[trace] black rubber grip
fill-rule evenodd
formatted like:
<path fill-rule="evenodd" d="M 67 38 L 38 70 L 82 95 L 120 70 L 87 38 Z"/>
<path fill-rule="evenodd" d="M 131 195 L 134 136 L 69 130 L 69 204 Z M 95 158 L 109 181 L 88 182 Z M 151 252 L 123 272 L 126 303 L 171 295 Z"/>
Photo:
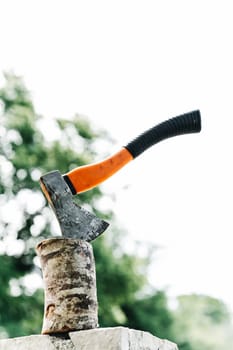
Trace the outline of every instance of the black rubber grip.
<path fill-rule="evenodd" d="M 200 111 L 196 110 L 170 119 L 155 126 L 141 134 L 133 140 L 126 145 L 125 147 L 131 154 L 134 158 L 141 154 L 147 149 L 157 143 L 168 138 L 175 136 L 191 133 L 196 133 L 201 131 L 201 118 Z"/>

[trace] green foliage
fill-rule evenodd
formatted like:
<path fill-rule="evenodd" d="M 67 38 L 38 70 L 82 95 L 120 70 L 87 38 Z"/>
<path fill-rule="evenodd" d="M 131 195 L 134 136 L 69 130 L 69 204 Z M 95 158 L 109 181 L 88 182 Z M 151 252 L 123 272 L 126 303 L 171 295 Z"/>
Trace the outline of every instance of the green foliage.
<path fill-rule="evenodd" d="M 15 259 L 10 256 L 4 255 L 0 255 L 1 276 L 0 295 L 0 334 L 7 335 L 22 335 L 36 333 L 40 333 L 41 323 L 41 306 L 43 302 L 43 294 L 41 290 L 36 291 L 32 296 L 28 296 L 24 286 L 20 284 L 20 278 L 24 275 L 17 263 L 17 259 Z M 17 295 L 12 295 L 11 288 L 13 283 L 17 289 Z"/>
<path fill-rule="evenodd" d="M 126 303 L 132 303 L 135 299 L 137 294 L 146 283 L 145 271 L 146 267 L 146 259 L 140 258 L 135 255 L 126 254 L 122 251 L 119 252 L 119 244 L 114 243 L 112 240 L 108 240 L 101 236 L 98 240 L 94 241 L 94 251 L 96 263 L 97 283 L 98 300 L 100 304 L 99 317 L 100 324 L 103 326 L 115 325 L 121 325 L 127 323 L 127 317 L 124 312 L 123 308 Z M 120 242 L 120 237 L 118 233 L 119 240 Z"/>
<path fill-rule="evenodd" d="M 168 308 L 167 302 L 167 298 L 164 292 L 160 291 L 161 292 L 154 292 L 152 295 L 146 296 L 144 298 L 136 300 L 124 304 L 123 309 L 124 312 L 127 317 L 127 321 L 126 325 L 131 328 L 135 328 L 147 331 L 162 338 L 167 338 L 171 337 L 171 328 L 173 323 L 173 319 L 171 313 Z"/>
<path fill-rule="evenodd" d="M 231 344 L 233 344 L 233 340 L 232 321 L 230 313 L 225 304 L 219 300 L 208 296 L 192 294 L 194 295 L 185 295 L 178 297 L 178 306 L 174 313 L 174 322 L 173 327 L 174 339 L 180 344 L 179 349 L 182 350 L 196 350 L 203 349 L 207 350 L 230 349 Z"/>

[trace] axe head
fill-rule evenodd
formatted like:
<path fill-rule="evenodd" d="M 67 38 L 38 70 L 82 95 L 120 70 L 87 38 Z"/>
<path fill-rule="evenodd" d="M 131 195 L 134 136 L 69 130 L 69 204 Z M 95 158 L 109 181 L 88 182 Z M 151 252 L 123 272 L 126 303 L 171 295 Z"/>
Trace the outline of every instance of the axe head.
<path fill-rule="evenodd" d="M 100 219 L 90 212 L 74 203 L 70 189 L 64 179 L 60 172 L 56 170 L 48 173 L 44 175 L 40 178 L 40 183 L 41 187 L 53 210 L 58 220 L 61 230 L 63 236 L 67 238 L 71 238 L 80 239 L 87 241 L 93 240 L 106 230 L 109 224 L 106 222 Z"/>

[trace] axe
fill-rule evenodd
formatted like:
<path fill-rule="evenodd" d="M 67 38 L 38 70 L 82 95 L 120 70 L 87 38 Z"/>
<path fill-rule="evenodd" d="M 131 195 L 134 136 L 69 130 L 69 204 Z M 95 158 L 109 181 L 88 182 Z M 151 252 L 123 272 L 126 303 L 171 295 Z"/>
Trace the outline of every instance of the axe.
<path fill-rule="evenodd" d="M 102 161 L 92 164 L 78 167 L 63 175 L 57 170 L 47 173 L 40 178 L 41 187 L 53 210 L 58 220 L 63 236 L 70 238 L 76 238 L 88 241 L 94 240 L 108 227 L 108 223 L 98 218 L 92 213 L 73 202 L 72 196 L 91 189 L 100 184 L 150 147 L 163 140 L 171 137 L 184 134 L 201 132 L 201 117 L 199 109 L 191 112 L 169 119 L 155 126 L 141 134 L 123 147 L 116 153 Z"/>

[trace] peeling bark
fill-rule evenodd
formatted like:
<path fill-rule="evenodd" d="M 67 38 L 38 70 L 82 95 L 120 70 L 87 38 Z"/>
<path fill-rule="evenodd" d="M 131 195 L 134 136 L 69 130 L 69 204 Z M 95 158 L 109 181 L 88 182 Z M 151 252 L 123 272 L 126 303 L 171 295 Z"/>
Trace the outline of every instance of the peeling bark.
<path fill-rule="evenodd" d="M 44 283 L 44 314 L 42 330 L 42 334 L 48 334 L 68 332 L 70 331 L 96 328 L 98 325 L 98 308 L 96 290 L 96 280 L 95 265 L 92 247 L 88 242 L 76 239 L 58 238 L 53 238 L 42 241 L 36 248 L 36 252 L 40 259 Z"/>

